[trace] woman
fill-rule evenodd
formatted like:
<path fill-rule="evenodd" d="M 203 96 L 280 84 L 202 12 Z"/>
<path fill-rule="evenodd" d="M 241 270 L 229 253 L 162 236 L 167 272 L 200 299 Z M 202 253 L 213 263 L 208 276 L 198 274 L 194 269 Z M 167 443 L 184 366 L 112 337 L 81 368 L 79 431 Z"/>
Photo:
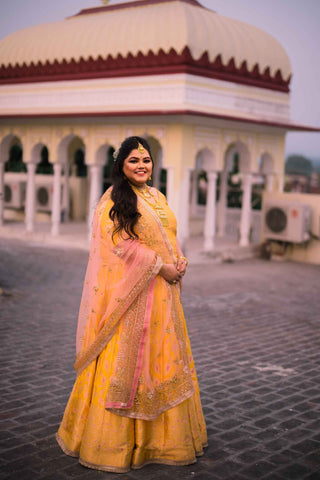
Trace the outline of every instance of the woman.
<path fill-rule="evenodd" d="M 116 153 L 113 174 L 113 186 L 105 192 L 97 207 L 94 218 L 89 260 L 80 308 L 77 335 L 77 354 L 75 366 L 78 375 L 57 435 L 57 441 L 65 453 L 79 458 L 80 463 L 90 468 L 121 473 L 151 463 L 161 463 L 173 465 L 185 465 L 195 462 L 196 456 L 201 455 L 207 440 L 196 375 L 180 299 L 181 280 L 186 270 L 187 260 L 183 255 L 176 239 L 176 220 L 163 195 L 154 188 L 148 187 L 146 182 L 152 173 L 153 163 L 149 145 L 142 137 L 128 137 Z"/>

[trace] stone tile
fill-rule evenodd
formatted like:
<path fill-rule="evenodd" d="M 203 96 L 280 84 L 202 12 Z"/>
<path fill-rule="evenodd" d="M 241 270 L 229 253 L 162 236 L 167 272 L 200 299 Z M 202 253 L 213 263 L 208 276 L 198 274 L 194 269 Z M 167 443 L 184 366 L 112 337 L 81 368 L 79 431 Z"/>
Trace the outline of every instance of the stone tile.
<path fill-rule="evenodd" d="M 201 395 L 208 426 L 209 447 L 198 463 L 187 468 L 153 465 L 120 477 L 124 480 L 167 480 L 176 479 L 219 480 L 317 480 L 320 423 L 319 328 L 317 320 L 320 308 L 318 288 L 319 268 L 309 265 L 252 260 L 215 266 L 211 269 L 191 264 L 184 281 L 182 298 L 200 385 Z M 6 242 L 0 239 L 0 284 L 9 294 L 0 298 L 1 320 L 0 333 L 6 335 L 6 343 L 0 352 L 0 429 L 0 460 L 7 478 L 26 480 L 66 480 L 71 478 L 94 480 L 106 477 L 111 480 L 120 476 L 90 470 L 78 465 L 77 460 L 63 455 L 55 442 L 54 435 L 62 415 L 75 378 L 73 366 L 76 321 L 87 258 L 87 252 L 37 247 L 18 242 Z M 281 369 L 294 369 L 283 377 L 278 374 Z"/>
<path fill-rule="evenodd" d="M 306 478 L 307 474 L 311 474 L 312 472 L 311 470 L 299 464 L 295 463 L 292 464 L 282 469 L 280 469 L 278 473 L 285 478 L 289 480 L 295 480 L 295 479 L 299 480 L 303 478 Z"/>

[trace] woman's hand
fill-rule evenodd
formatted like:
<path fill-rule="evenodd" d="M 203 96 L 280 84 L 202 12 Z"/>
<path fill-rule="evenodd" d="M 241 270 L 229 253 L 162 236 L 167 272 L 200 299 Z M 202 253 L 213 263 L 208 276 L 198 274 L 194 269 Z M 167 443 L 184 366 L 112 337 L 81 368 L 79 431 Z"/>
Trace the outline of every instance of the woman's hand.
<path fill-rule="evenodd" d="M 176 283 L 180 281 L 182 277 L 182 273 L 178 270 L 176 265 L 172 264 L 163 264 L 163 265 L 160 270 L 159 273 L 167 282 L 172 283 Z"/>
<path fill-rule="evenodd" d="M 185 259 L 181 258 L 178 258 L 177 265 L 176 267 L 178 271 L 183 277 L 186 272 L 186 269 L 187 265 Z"/>

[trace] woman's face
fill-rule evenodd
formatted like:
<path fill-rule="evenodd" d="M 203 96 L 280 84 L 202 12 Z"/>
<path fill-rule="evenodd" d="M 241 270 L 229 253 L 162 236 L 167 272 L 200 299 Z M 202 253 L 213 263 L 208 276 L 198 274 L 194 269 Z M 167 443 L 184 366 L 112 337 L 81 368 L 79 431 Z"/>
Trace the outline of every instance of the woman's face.
<path fill-rule="evenodd" d="M 130 153 L 128 157 L 124 160 L 123 169 L 123 173 L 132 184 L 139 187 L 144 185 L 152 173 L 153 164 L 149 153 L 145 148 L 143 152 L 141 152 L 142 149 L 140 147 L 140 152 L 138 149 L 133 149 Z"/>

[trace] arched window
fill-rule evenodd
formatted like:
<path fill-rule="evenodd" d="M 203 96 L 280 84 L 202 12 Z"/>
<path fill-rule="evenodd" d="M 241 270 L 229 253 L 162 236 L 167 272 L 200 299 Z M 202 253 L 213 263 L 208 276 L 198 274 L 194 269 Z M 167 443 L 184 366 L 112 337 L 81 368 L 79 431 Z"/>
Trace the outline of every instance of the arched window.
<path fill-rule="evenodd" d="M 22 149 L 20 145 L 16 144 L 10 148 L 8 161 L 5 164 L 5 172 L 27 172 L 27 168 L 25 163 L 23 162 L 22 155 Z"/>
<path fill-rule="evenodd" d="M 103 169 L 103 191 L 106 191 L 112 184 L 111 175 L 114 162 L 113 154 L 115 150 L 112 146 L 110 146 L 107 151 L 106 156 L 106 162 Z"/>
<path fill-rule="evenodd" d="M 207 197 L 207 184 L 208 182 L 207 178 L 207 174 L 205 170 L 201 170 L 197 172 L 197 204 L 200 205 L 206 205 Z"/>
<path fill-rule="evenodd" d="M 242 197 L 241 180 L 238 179 L 240 157 L 238 152 L 235 152 L 233 158 L 233 162 L 232 169 L 228 175 L 228 194 L 227 198 L 228 202 L 228 208 L 241 208 L 242 202 Z"/>
<path fill-rule="evenodd" d="M 48 150 L 46 146 L 43 146 L 40 154 L 41 160 L 38 164 L 36 169 L 36 173 L 38 174 L 53 175 L 53 166 L 49 161 L 49 154 Z"/>
<path fill-rule="evenodd" d="M 74 155 L 74 163 L 76 167 L 76 177 L 87 177 L 87 166 L 85 163 L 85 158 L 84 151 L 81 149 L 77 149 Z"/>
<path fill-rule="evenodd" d="M 167 171 L 168 170 L 161 168 L 159 174 L 159 189 L 166 197 L 167 191 Z"/>

